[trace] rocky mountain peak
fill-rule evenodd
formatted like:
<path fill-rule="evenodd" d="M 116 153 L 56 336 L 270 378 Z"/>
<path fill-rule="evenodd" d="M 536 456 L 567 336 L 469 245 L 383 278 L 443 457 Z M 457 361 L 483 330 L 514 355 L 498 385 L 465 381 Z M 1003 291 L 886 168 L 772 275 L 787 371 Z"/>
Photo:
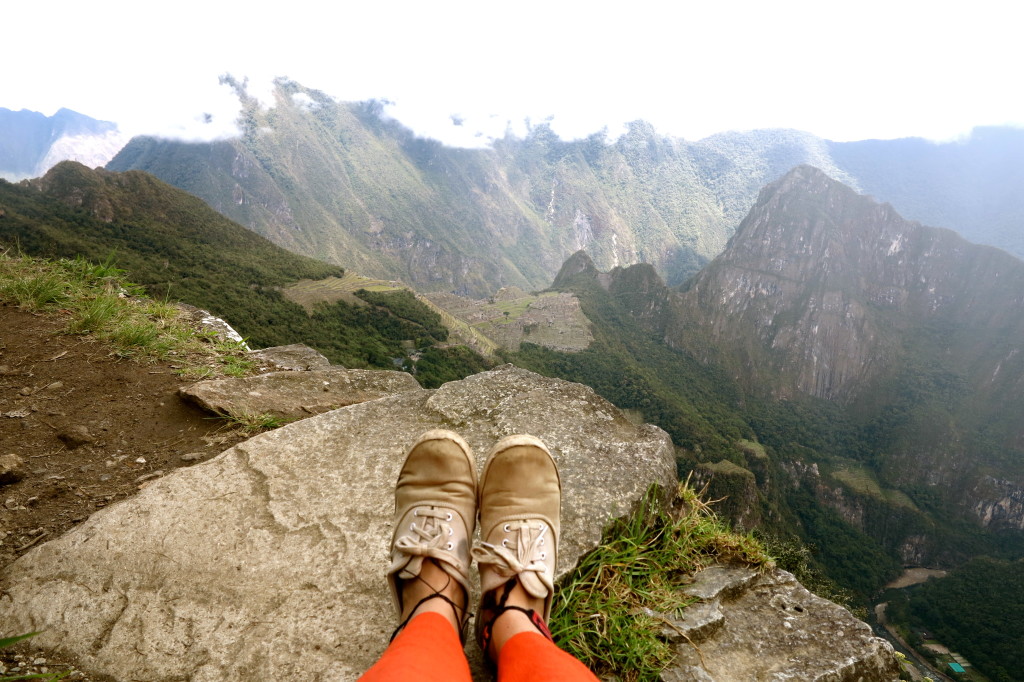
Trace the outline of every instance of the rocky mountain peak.
<path fill-rule="evenodd" d="M 585 250 L 581 249 L 572 254 L 563 264 L 553 282 L 550 288 L 557 289 L 569 287 L 571 282 L 580 277 L 587 279 L 595 279 L 599 273 L 593 261 Z"/>

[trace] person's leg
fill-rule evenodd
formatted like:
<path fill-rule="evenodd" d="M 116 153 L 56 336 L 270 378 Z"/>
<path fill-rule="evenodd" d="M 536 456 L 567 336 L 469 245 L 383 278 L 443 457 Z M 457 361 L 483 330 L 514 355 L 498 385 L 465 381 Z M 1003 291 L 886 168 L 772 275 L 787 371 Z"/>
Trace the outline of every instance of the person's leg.
<path fill-rule="evenodd" d="M 553 644 L 546 625 L 550 615 L 560 522 L 561 487 L 556 464 L 544 444 L 536 437 L 519 435 L 502 439 L 489 453 L 479 488 L 479 507 L 482 542 L 472 551 L 479 565 L 483 595 L 478 616 L 477 637 L 486 655 L 497 664 L 499 682 L 518 682 L 559 680 L 576 681 L 596 681 L 596 677 L 577 660 Z"/>
<path fill-rule="evenodd" d="M 405 606 L 401 615 L 402 626 L 378 662 L 360 678 L 360 682 L 403 682 L 409 680 L 419 680 L 423 682 L 470 682 L 471 676 L 460 636 L 461 628 L 461 614 L 465 611 L 466 592 L 432 560 L 424 563 L 418 579 L 406 581 L 402 586 L 402 602 Z M 433 598 L 438 594 L 445 598 Z"/>
<path fill-rule="evenodd" d="M 552 642 L 545 623 L 539 616 L 544 610 L 543 600 L 531 596 L 516 582 L 506 601 L 506 605 L 513 607 L 501 613 L 493 623 L 490 648 L 498 670 L 498 682 L 542 682 L 556 680 L 563 682 L 597 682 L 596 676 L 573 656 L 559 648 Z"/>
<path fill-rule="evenodd" d="M 424 433 L 408 450 L 395 488 L 395 527 L 391 548 L 391 563 L 387 577 L 400 623 L 391 643 L 380 659 L 361 679 L 379 682 L 414 679 L 430 681 L 470 682 L 470 671 L 462 648 L 461 635 L 468 617 L 467 609 L 470 559 L 469 544 L 476 522 L 476 479 L 475 464 L 468 445 L 458 435 L 448 431 L 437 430 Z"/>

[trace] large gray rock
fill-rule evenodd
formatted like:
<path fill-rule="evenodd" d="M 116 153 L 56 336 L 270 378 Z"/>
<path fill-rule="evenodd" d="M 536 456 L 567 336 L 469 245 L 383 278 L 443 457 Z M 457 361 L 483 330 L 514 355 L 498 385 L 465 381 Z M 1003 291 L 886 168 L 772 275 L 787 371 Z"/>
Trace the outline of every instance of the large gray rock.
<path fill-rule="evenodd" d="M 703 601 L 688 608 L 681 619 L 667 624 L 664 634 L 676 642 L 677 660 L 662 676 L 663 682 L 734 682 L 799 680 L 803 682 L 890 682 L 899 679 L 899 667 L 891 647 L 886 641 L 874 636 L 869 626 L 838 605 L 809 593 L 789 572 L 777 570 L 763 574 L 749 569 L 716 566 L 699 573 L 685 592 Z"/>
<path fill-rule="evenodd" d="M 651 483 L 675 484 L 674 452 L 667 434 L 652 426 L 637 427 L 588 388 L 507 366 L 429 391 L 413 391 L 323 414 L 250 439 L 204 464 L 178 470 L 152 484 L 133 498 L 98 512 L 71 533 L 30 551 L 0 574 L 0 634 L 44 630 L 34 642 L 75 657 L 86 668 L 123 680 L 210 682 L 228 680 L 353 680 L 379 657 L 395 624 L 383 576 L 388 560 L 394 485 L 405 446 L 423 430 L 440 427 L 457 430 L 471 443 L 480 465 L 489 446 L 504 435 L 528 431 L 546 440 L 559 464 L 564 490 L 559 574 L 572 567 L 582 553 L 595 546 L 608 519 L 629 510 Z"/>
<path fill-rule="evenodd" d="M 345 369 L 340 367 L 313 371 L 284 371 L 243 378 L 230 378 L 202 381 L 179 389 L 179 393 L 185 398 L 214 413 L 241 417 L 266 414 L 287 419 L 300 419 L 343 407 L 408 391 L 420 391 L 421 387 L 413 376 L 405 372 L 380 370 Z"/>
<path fill-rule="evenodd" d="M 249 356 L 269 364 L 281 370 L 300 371 L 325 369 L 330 367 L 330 361 L 316 350 L 303 344 L 293 344 L 282 346 L 278 346 L 251 351 Z"/>

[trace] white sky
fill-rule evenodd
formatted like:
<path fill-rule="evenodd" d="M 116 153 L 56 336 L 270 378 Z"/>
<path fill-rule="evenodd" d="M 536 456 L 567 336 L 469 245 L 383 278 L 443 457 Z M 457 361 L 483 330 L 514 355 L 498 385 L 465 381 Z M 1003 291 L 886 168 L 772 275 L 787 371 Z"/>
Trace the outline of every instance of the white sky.
<path fill-rule="evenodd" d="M 719 131 L 774 127 L 798 128 L 833 140 L 918 136 L 948 140 L 981 124 L 1024 124 L 1024 41 L 1020 34 L 1024 5 L 1017 0 L 927 1 L 906 0 L 810 1 L 649 0 L 569 2 L 557 0 L 310 1 L 218 0 L 55 0 L 36 2 L 7 0 L 0 11 L 0 107 L 37 110 L 49 115 L 62 106 L 99 119 L 116 121 L 126 132 L 201 137 L 229 131 L 238 104 L 217 79 L 224 72 L 249 79 L 255 93 L 273 76 L 286 76 L 343 100 L 388 98 L 393 115 L 418 132 L 455 144 L 478 145 L 529 118 L 536 122 L 552 116 L 552 127 L 563 137 L 581 137 L 607 126 L 614 135 L 627 120 L 647 119 L 661 132 L 694 140 Z M 214 113 L 213 124 L 200 124 L 203 112 Z M 452 125 L 452 114 L 466 119 L 462 127 Z"/>

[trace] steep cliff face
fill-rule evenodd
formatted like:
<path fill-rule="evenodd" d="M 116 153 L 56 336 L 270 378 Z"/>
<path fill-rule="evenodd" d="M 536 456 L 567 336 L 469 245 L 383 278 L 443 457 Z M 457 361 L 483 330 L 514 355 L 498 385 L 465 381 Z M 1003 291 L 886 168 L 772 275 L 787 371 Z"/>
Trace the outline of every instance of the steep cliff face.
<path fill-rule="evenodd" d="M 801 166 L 766 188 L 724 252 L 691 282 L 682 296 L 691 315 L 699 316 L 703 328 L 716 343 L 741 337 L 745 342 L 723 344 L 735 355 L 749 382 L 772 385 L 776 394 L 785 397 L 800 393 L 850 403 L 902 362 L 912 345 L 936 351 L 977 390 L 989 394 L 997 383 L 1001 396 L 1022 394 L 1019 339 L 1024 331 L 1024 264 L 1001 251 L 967 243 L 952 232 L 904 220 L 889 206 L 859 195 L 814 168 Z"/>
<path fill-rule="evenodd" d="M 922 534 L 913 518 L 952 507 L 993 529 L 1021 529 L 1024 521 L 1020 500 L 1024 481 L 1024 353 L 1024 264 L 998 249 L 969 244 L 952 232 L 905 220 L 891 207 L 860 195 L 814 168 L 802 166 L 765 188 L 723 253 L 679 291 L 669 290 L 649 266 L 637 265 L 592 275 L 629 313 L 640 326 L 706 362 L 722 364 L 749 396 L 778 402 L 818 398 L 839 405 L 858 447 L 823 455 L 855 458 L 829 464 L 826 477 L 812 483 L 818 499 L 856 528 L 875 535 L 876 509 L 889 508 L 906 520 L 886 543 L 894 549 L 909 541 L 900 533 Z M 918 542 L 906 555 L 922 554 Z"/>

